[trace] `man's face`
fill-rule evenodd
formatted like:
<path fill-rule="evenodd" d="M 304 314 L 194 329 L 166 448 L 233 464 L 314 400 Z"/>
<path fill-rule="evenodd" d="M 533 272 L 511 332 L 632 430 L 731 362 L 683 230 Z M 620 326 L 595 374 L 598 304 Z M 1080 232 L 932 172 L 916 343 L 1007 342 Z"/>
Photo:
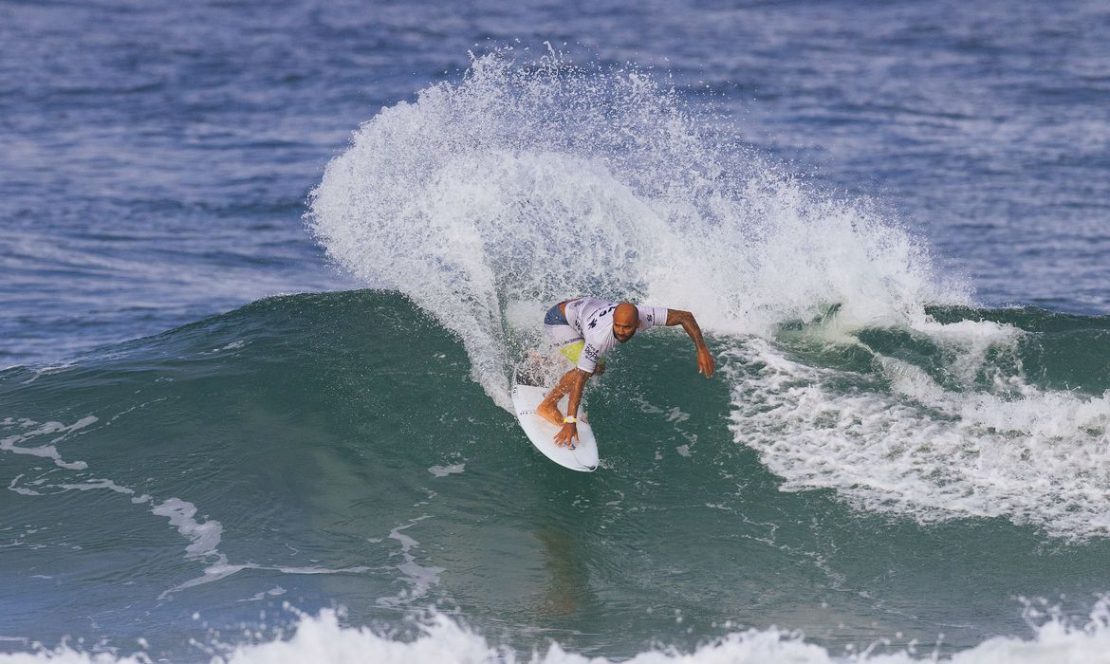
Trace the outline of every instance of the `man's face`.
<path fill-rule="evenodd" d="M 621 303 L 614 312 L 613 327 L 614 336 L 619 342 L 624 343 L 633 337 L 636 331 L 638 322 L 638 312 L 634 305 L 627 303 Z"/>

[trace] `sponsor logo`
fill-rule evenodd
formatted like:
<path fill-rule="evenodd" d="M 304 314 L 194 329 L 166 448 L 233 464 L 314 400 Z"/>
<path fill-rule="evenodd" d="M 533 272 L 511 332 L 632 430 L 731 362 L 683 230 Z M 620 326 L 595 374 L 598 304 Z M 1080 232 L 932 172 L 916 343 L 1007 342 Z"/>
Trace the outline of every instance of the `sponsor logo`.
<path fill-rule="evenodd" d="M 615 310 L 616 306 L 611 306 L 603 311 L 596 313 L 591 319 L 588 325 L 589 329 L 593 329 L 598 325 L 599 319 L 609 315 Z"/>

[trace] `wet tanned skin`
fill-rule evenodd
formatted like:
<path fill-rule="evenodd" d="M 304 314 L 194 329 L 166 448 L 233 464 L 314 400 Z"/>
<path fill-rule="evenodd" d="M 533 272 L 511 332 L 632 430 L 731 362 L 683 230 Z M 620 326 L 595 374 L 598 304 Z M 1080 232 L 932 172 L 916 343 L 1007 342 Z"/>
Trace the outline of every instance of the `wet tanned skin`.
<path fill-rule="evenodd" d="M 638 321 L 638 310 L 632 303 L 624 302 L 619 304 L 614 312 L 613 323 L 613 330 L 614 336 L 619 342 L 624 343 L 633 337 L 637 329 Z"/>
<path fill-rule="evenodd" d="M 537 414 L 560 428 L 554 439 L 557 446 L 571 445 L 577 437 L 577 423 L 565 422 L 555 403 L 564 395 L 569 393 L 568 414 L 573 416 L 577 413 L 585 383 L 592 374 L 575 367 L 566 373 L 537 408 Z M 709 378 L 714 374 L 715 361 L 704 341 L 701 331 L 693 315 L 688 311 L 669 309 L 665 326 L 681 326 L 693 341 L 697 350 L 698 372 Z M 623 302 L 617 305 L 613 315 L 613 335 L 619 342 L 625 343 L 635 335 L 639 321 L 639 313 L 634 304 Z M 564 316 L 566 301 L 559 304 Z"/>

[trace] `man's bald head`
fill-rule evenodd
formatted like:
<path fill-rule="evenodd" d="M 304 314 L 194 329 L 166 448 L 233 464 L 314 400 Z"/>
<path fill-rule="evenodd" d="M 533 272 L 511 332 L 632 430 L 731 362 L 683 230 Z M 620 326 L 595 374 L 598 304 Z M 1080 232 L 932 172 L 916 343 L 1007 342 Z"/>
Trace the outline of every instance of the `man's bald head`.
<path fill-rule="evenodd" d="M 632 338 L 636 331 L 639 323 L 639 314 L 637 308 L 632 304 L 628 302 L 620 302 L 616 308 L 613 315 L 613 330 L 615 338 L 622 343 L 627 341 Z"/>

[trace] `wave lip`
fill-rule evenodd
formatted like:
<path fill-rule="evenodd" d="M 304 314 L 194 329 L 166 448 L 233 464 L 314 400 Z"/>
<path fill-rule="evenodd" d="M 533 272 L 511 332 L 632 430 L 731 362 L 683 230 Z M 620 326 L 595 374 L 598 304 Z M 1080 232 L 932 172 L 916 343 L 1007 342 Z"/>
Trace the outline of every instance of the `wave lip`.
<path fill-rule="evenodd" d="M 348 150 L 331 161 L 312 196 L 308 224 L 331 258 L 371 286 L 398 289 L 462 339 L 472 362 L 472 376 L 499 405 L 508 408 L 509 327 L 504 312 L 517 302 L 550 303 L 581 294 L 635 300 L 694 311 L 708 332 L 769 335 L 783 321 L 814 318 L 836 304 L 841 320 L 862 324 L 920 319 L 926 302 L 966 303 L 964 290 L 939 283 L 924 245 L 866 201 L 840 201 L 815 191 L 745 147 L 734 129 L 693 111 L 684 98 L 641 71 L 577 65 L 555 52 L 532 63 L 519 63 L 508 49 L 475 59 L 461 81 L 441 83 L 421 91 L 416 101 L 388 107 L 359 127 Z"/>

